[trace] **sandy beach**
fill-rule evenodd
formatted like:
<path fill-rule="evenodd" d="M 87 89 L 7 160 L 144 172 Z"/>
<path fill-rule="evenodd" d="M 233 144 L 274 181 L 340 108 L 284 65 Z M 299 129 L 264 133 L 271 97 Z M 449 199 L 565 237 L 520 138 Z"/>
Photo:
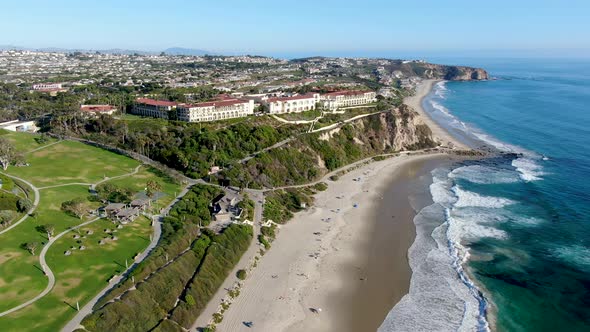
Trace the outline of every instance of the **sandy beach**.
<path fill-rule="evenodd" d="M 328 189 L 318 194 L 314 208 L 298 214 L 282 227 L 270 250 L 262 258 L 245 282 L 240 295 L 225 314 L 223 322 L 218 325 L 218 331 L 343 331 L 376 330 L 391 308 L 408 290 L 411 273 L 407 260 L 407 251 L 415 236 L 412 220 L 416 210 L 423 206 L 424 197 L 428 198 L 426 182 L 431 181 L 429 172 L 436 164 L 450 160 L 446 154 L 415 156 L 401 156 L 370 164 L 348 173 L 335 182 L 330 182 Z M 254 322 L 253 328 L 246 327 L 243 322 Z M 322 309 L 320 314 L 312 313 L 311 308 Z"/>
<path fill-rule="evenodd" d="M 223 321 L 217 325 L 217 331 L 375 331 L 393 306 L 408 292 L 411 273 L 406 254 L 415 237 L 415 228 L 412 220 L 418 210 L 430 203 L 429 185 L 431 181 L 430 171 L 440 165 L 451 162 L 452 158 L 445 154 L 426 155 L 404 155 L 369 164 L 349 172 L 335 182 L 329 181 L 328 190 L 316 194 L 314 207 L 298 214 L 281 228 L 271 248 L 260 260 L 243 284 L 240 295 L 225 313 Z M 417 90 L 417 95 L 409 99 L 408 104 L 421 114 L 430 127 L 432 120 L 421 110 L 420 101 L 430 90 L 435 81 L 425 81 Z M 439 127 L 434 127 L 433 133 L 444 142 L 456 141 Z M 252 322 L 253 326 L 247 327 L 244 322 Z M 313 309 L 321 309 L 321 313 L 314 313 Z"/>
<path fill-rule="evenodd" d="M 411 107 L 420 114 L 423 120 L 430 128 L 433 134 L 435 141 L 439 142 L 443 145 L 447 145 L 450 141 L 454 147 L 465 149 L 469 148 L 463 143 L 458 140 L 451 135 L 432 119 L 424 110 L 422 106 L 422 101 L 425 96 L 429 94 L 435 84 L 442 80 L 425 80 L 416 87 L 415 95 L 405 98 L 404 103 Z"/>

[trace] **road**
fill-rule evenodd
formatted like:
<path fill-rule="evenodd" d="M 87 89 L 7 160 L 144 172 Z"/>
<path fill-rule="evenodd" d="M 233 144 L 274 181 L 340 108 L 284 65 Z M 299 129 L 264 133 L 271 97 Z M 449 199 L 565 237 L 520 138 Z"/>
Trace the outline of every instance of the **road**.
<path fill-rule="evenodd" d="M 106 287 L 87 303 L 83 306 L 73 319 L 72 319 L 62 328 L 61 332 L 68 332 L 73 331 L 80 327 L 82 320 L 91 313 L 94 306 L 98 301 L 101 298 L 113 288 L 132 270 L 140 263 L 149 256 L 151 252 L 157 245 L 161 236 L 161 232 L 162 218 L 168 214 L 173 205 L 177 203 L 188 192 L 195 181 L 191 181 L 188 185 L 186 185 L 173 201 L 157 215 L 153 216 L 153 234 L 152 239 L 149 245 L 141 254 L 137 256 L 134 263 L 126 270 L 117 277 L 112 279 Z"/>

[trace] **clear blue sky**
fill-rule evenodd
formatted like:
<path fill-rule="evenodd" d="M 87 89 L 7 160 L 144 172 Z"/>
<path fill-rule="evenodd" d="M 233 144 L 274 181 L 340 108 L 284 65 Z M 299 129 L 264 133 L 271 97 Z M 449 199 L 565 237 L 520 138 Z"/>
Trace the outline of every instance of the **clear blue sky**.
<path fill-rule="evenodd" d="M 235 0 L 184 1 L 180 0 L 76 0 L 2 0 L 0 18 L 0 45 L 99 49 L 118 48 L 158 51 L 173 46 L 204 49 L 215 52 L 273 54 L 369 54 L 405 52 L 446 53 L 532 53 L 541 52 L 564 55 L 577 54 L 590 54 L 590 0 L 569 0 L 565 1 L 523 0 L 423 0 L 419 1 L 373 0 L 352 1 L 314 0 L 285 1 Z"/>

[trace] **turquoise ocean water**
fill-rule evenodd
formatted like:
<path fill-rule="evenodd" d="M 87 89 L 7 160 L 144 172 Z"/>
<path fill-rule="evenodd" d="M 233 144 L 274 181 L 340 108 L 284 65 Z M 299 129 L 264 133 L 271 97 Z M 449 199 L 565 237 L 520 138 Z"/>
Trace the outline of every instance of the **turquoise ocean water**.
<path fill-rule="evenodd" d="M 486 145 L 502 151 L 514 153 L 483 161 L 462 163 L 453 169 L 438 169 L 433 172 L 433 183 L 430 189 L 435 203 L 421 211 L 416 218 L 417 238 L 409 252 L 410 264 L 413 271 L 410 292 L 389 314 L 379 331 L 485 331 L 491 329 L 502 331 L 590 331 L 590 61 L 572 60 L 457 60 L 461 64 L 483 67 L 496 79 L 484 82 L 440 82 L 423 102 L 426 112 L 455 135 L 473 145 Z"/>

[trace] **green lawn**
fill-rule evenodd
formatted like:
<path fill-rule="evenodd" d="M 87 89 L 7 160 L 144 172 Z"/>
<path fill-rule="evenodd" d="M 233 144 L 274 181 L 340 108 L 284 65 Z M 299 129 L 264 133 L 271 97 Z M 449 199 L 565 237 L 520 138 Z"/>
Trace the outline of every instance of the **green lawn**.
<path fill-rule="evenodd" d="M 148 218 L 142 217 L 114 233 L 118 239 L 99 246 L 99 241 L 107 235 L 103 229 L 115 230 L 117 226 L 107 220 L 101 219 L 80 229 L 80 240 L 73 239 L 75 230 L 65 235 L 53 244 L 45 257 L 56 278 L 56 285 L 48 295 L 30 306 L 0 318 L 0 331 L 56 331 L 75 315 L 76 300 L 82 306 L 107 284 L 108 278 L 124 270 L 126 258 L 131 265 L 133 257 L 147 246 L 152 229 Z M 92 218 L 88 217 L 81 219 L 65 214 L 60 208 L 62 202 L 76 198 L 88 198 L 88 185 L 70 185 L 40 190 L 40 202 L 34 219 L 30 217 L 22 223 L 0 236 L 0 313 L 36 296 L 47 286 L 47 279 L 40 270 L 38 255 L 47 239 L 45 234 L 38 232 L 34 227 L 45 224 L 54 224 L 56 235 L 69 228 Z M 9 167 L 8 173 L 24 178 L 39 187 L 77 182 L 92 183 L 102 180 L 104 176 L 112 177 L 130 172 L 140 163 L 132 159 L 76 142 L 63 141 L 27 155 L 28 167 Z M 109 181 L 116 185 L 129 188 L 136 192 L 143 191 L 148 180 L 154 180 L 160 183 L 164 196 L 154 204 L 155 209 L 167 205 L 180 190 L 179 186 L 159 172 L 143 165 L 136 174 Z M 29 151 L 37 145 L 30 134 L 12 133 L 7 135 Z M 34 256 L 19 247 L 26 242 L 40 242 Z M 85 251 L 69 249 L 85 245 Z M 100 205 L 95 202 L 87 202 L 94 209 Z M 72 254 L 68 256 L 64 255 L 65 250 L 70 250 Z M 93 234 L 86 234 L 90 229 Z"/>
<path fill-rule="evenodd" d="M 132 159 L 104 150 L 86 145 L 82 143 L 70 141 L 63 141 L 46 148 L 27 154 L 26 159 L 30 166 L 18 167 L 10 167 L 6 172 L 27 180 L 37 187 L 41 187 L 75 182 L 88 183 L 94 183 L 102 180 L 106 176 L 111 177 L 131 172 L 140 163 Z"/>
<path fill-rule="evenodd" d="M 48 137 L 46 142 L 39 144 L 35 139 L 40 137 L 40 135 L 31 134 L 27 133 L 19 133 L 3 130 L 0 132 L 0 136 L 1 136 L 9 140 L 19 152 L 26 153 L 30 151 L 53 143 L 57 141 L 56 139 Z"/>

